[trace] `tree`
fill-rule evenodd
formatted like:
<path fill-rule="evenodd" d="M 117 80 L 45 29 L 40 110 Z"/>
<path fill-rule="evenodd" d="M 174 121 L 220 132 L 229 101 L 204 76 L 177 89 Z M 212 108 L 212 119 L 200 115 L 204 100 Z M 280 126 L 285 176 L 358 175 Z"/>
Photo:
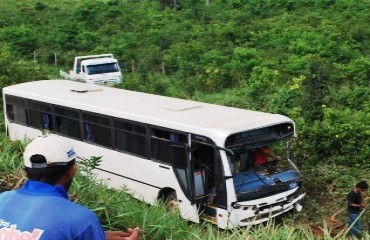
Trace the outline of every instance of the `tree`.
<path fill-rule="evenodd" d="M 309 71 L 307 77 L 303 80 L 302 85 L 302 92 L 301 109 L 303 110 L 303 114 L 308 121 L 316 121 L 314 120 L 322 121 L 323 117 L 322 106 L 326 105 L 326 98 L 328 91 L 327 89 L 329 85 L 330 80 L 329 76 L 330 66 L 323 60 L 314 56 L 313 56 L 310 63 L 309 67 Z"/>

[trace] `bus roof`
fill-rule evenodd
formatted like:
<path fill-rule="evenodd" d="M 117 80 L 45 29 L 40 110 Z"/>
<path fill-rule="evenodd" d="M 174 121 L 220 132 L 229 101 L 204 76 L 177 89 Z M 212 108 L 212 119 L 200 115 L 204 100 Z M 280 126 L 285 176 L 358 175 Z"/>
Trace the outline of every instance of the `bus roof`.
<path fill-rule="evenodd" d="M 3 89 L 3 93 L 73 108 L 131 120 L 197 134 L 206 136 L 211 138 L 219 145 L 223 146 L 226 137 L 234 133 L 270 126 L 275 124 L 293 121 L 287 117 L 277 114 L 273 114 L 205 103 L 150 94 L 102 86 L 83 83 L 67 80 L 39 80 L 41 81 L 28 82 L 6 87 Z"/>

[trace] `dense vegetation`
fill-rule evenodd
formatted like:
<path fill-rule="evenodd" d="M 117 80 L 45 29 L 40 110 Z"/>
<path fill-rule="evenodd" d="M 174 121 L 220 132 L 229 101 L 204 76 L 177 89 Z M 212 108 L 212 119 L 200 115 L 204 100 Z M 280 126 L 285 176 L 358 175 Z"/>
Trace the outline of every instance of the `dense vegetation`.
<path fill-rule="evenodd" d="M 343 195 L 357 181 L 368 177 L 370 153 L 370 31 L 370 2 L 365 0 L 212 0 L 140 0 L 104 0 L 96 1 L 80 0 L 44 1 L 24 0 L 17 1 L 1 0 L 0 6 L 0 87 L 21 82 L 58 78 L 59 69 L 71 69 L 73 58 L 78 55 L 112 52 L 125 66 L 125 83 L 121 87 L 129 89 L 216 103 L 226 105 L 287 115 L 296 121 L 298 137 L 295 151 L 296 159 L 305 172 L 307 186 L 313 196 L 324 199 L 307 198 L 307 206 L 312 211 L 305 213 L 308 221 L 316 221 L 333 209 L 321 208 L 330 204 L 343 204 Z"/>
<path fill-rule="evenodd" d="M 369 91 L 370 63 L 370 31 L 366 26 L 370 22 L 369 1 L 328 0 L 322 1 L 307 0 L 303 1 L 287 0 L 260 1 L 256 0 L 210 1 L 208 7 L 205 1 L 179 0 L 137 1 L 125 0 L 87 1 L 17 1 L 3 0 L 0 4 L 0 66 L 1 85 L 44 78 L 57 77 L 57 68 L 51 69 L 57 56 L 57 64 L 66 69 L 71 67 L 74 56 L 84 54 L 113 52 L 126 66 L 126 88 L 219 103 L 239 107 L 286 114 L 297 122 L 300 146 L 297 158 L 307 163 L 333 162 L 363 166 L 370 157 L 370 96 Z M 37 63 L 32 62 L 35 56 Z"/>

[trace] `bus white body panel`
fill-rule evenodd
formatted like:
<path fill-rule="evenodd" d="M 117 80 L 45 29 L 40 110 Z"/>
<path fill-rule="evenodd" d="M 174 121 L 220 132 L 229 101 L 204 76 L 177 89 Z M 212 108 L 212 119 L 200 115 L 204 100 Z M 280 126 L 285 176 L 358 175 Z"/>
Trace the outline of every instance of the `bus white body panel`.
<path fill-rule="evenodd" d="M 299 202 L 305 194 L 301 192 L 301 180 L 299 171 L 293 163 L 293 169 L 284 169 L 272 168 L 267 171 L 257 170 L 255 163 L 256 154 L 263 146 L 269 146 L 290 162 L 290 144 L 288 140 L 295 135 L 294 121 L 284 116 L 166 97 L 64 80 L 46 80 L 20 84 L 3 88 L 5 127 L 11 140 L 31 139 L 42 134 L 45 129 L 52 134 L 67 138 L 72 142 L 78 155 L 83 158 L 102 157 L 101 164 L 94 171 L 99 179 L 105 180 L 108 185 L 115 188 L 124 188 L 135 197 L 150 204 L 174 194 L 182 217 L 198 223 L 201 219 L 211 222 L 224 229 L 261 223 L 296 207 L 299 209 Z"/>
<path fill-rule="evenodd" d="M 30 140 L 38 136 L 42 135 L 42 133 L 41 131 L 37 129 L 31 128 L 14 123 L 9 123 L 6 125 L 7 131 L 8 129 L 9 138 L 14 141 L 14 140 L 18 140 L 25 141 Z"/>
<path fill-rule="evenodd" d="M 90 144 L 74 140 L 70 140 L 78 151 L 77 153 L 80 158 L 88 158 L 96 156 L 103 156 L 101 160 L 101 164 L 94 172 L 98 178 L 106 182 L 108 186 L 118 189 L 124 189 L 136 198 L 153 205 L 158 199 L 158 190 L 165 188 L 171 188 L 175 190 L 178 196 L 180 213 L 183 218 L 188 219 L 195 222 L 199 222 L 197 210 L 184 195 L 174 175 L 171 167 L 131 155 L 125 154 L 112 150 L 106 149 Z M 131 169 L 140 169 L 140 171 L 134 171 Z"/>

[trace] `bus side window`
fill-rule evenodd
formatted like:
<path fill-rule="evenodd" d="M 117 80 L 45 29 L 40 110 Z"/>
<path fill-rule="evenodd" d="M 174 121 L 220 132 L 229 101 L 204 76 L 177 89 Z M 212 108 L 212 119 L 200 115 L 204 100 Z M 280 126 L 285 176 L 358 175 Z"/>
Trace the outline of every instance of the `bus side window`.
<path fill-rule="evenodd" d="M 207 145 L 198 143 L 193 141 L 192 144 L 192 165 L 195 170 L 197 169 L 201 169 L 206 168 L 209 166 L 213 165 L 213 148 Z"/>
<path fill-rule="evenodd" d="M 42 129 L 42 113 L 38 111 L 31 109 L 30 108 L 28 112 L 29 114 L 29 124 L 30 126 L 38 129 Z"/>
<path fill-rule="evenodd" d="M 77 110 L 68 108 L 60 107 L 56 107 L 55 105 L 54 109 L 55 115 L 55 131 L 63 135 L 69 136 L 69 137 L 77 139 L 81 139 L 81 130 L 79 118 L 79 113 Z"/>
<path fill-rule="evenodd" d="M 179 135 L 176 133 L 170 133 L 170 140 L 173 141 L 178 142 L 179 140 Z"/>
<path fill-rule="evenodd" d="M 29 105 L 28 103 L 29 108 L 28 113 L 29 111 L 29 125 L 33 127 L 38 129 L 42 129 L 53 130 L 52 117 L 51 113 L 52 109 L 50 105 L 46 103 L 36 102 L 38 101 L 29 100 Z"/>
<path fill-rule="evenodd" d="M 6 113 L 9 120 L 9 121 L 21 124 L 25 126 L 27 126 L 27 113 L 26 109 L 27 105 L 27 101 L 25 99 L 21 99 L 19 98 L 6 95 L 5 97 L 6 105 Z"/>
<path fill-rule="evenodd" d="M 52 128 L 52 115 L 48 113 L 42 113 L 42 128 L 44 129 L 51 130 Z"/>
<path fill-rule="evenodd" d="M 53 116 L 49 113 L 36 110 L 32 109 L 29 109 L 29 125 L 38 129 L 40 129 L 53 130 L 52 117 Z"/>
<path fill-rule="evenodd" d="M 82 113 L 83 127 L 83 139 L 87 141 L 87 142 L 91 142 L 104 146 L 111 148 L 114 146 L 112 146 L 112 142 L 111 127 L 110 118 L 96 114 L 83 112 L 85 113 Z"/>
<path fill-rule="evenodd" d="M 7 117 L 9 121 L 13 121 L 15 120 L 14 107 L 14 106 L 10 104 L 6 104 L 6 111 Z"/>
<path fill-rule="evenodd" d="M 119 150 L 126 151 L 140 156 L 147 157 L 148 153 L 148 146 L 146 136 L 146 130 L 145 126 L 131 122 L 123 120 L 115 120 L 114 123 L 115 131 L 114 129 L 115 135 L 115 148 Z"/>
<path fill-rule="evenodd" d="M 84 140 L 88 141 L 89 142 L 94 142 L 94 139 L 90 124 L 89 123 L 85 123 L 84 121 L 83 126 L 84 136 Z"/>
<path fill-rule="evenodd" d="M 152 134 L 151 139 L 151 158 L 170 164 L 172 164 L 172 162 L 170 154 L 169 154 L 171 150 L 170 151 L 171 144 L 172 146 L 174 142 L 179 142 L 186 143 L 187 139 L 185 134 L 166 130 L 163 129 L 153 128 L 151 134 Z"/>

